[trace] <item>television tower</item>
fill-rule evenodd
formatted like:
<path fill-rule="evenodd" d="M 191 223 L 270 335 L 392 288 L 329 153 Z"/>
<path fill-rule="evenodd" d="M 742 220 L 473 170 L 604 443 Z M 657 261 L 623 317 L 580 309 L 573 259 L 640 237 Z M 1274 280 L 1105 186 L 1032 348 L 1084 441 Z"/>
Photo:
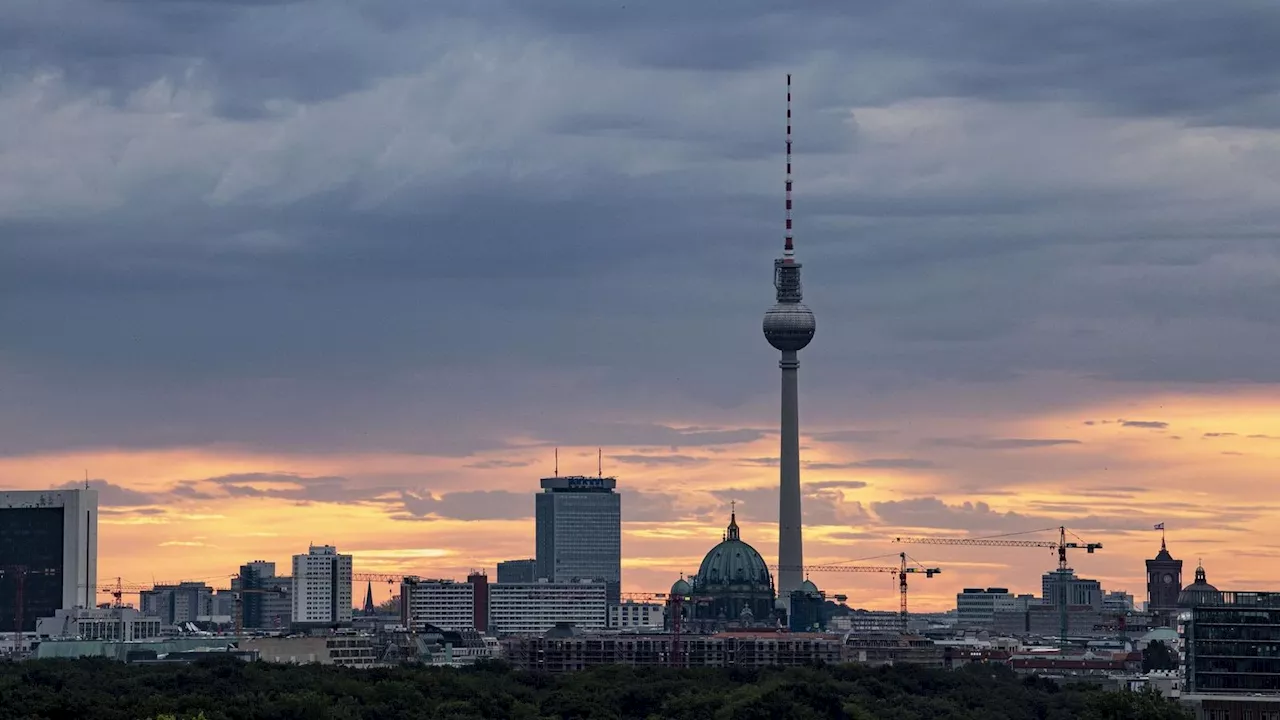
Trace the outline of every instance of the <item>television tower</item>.
<path fill-rule="evenodd" d="M 785 240 L 783 256 L 774 261 L 774 284 L 776 291 L 776 303 L 764 314 L 763 331 L 769 343 L 781 352 L 781 411 L 778 588 L 780 604 L 789 608 L 790 593 L 799 588 L 803 580 L 803 549 L 799 452 L 798 387 L 798 352 L 809 344 L 815 333 L 815 318 L 811 310 L 802 303 L 801 264 L 795 261 L 792 231 L 792 190 L 791 77 L 787 74 L 786 163 L 785 188 Z"/>

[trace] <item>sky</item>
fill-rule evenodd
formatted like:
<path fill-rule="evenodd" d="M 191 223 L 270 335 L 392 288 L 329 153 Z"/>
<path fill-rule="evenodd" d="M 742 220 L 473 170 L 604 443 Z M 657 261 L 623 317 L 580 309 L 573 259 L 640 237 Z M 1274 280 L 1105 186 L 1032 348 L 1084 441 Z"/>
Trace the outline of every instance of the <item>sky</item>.
<path fill-rule="evenodd" d="M 1157 551 L 1164 522 L 1171 552 L 1223 589 L 1274 589 L 1280 445 L 1280 248 L 1280 5 L 1250 0 L 780 2 L 418 0 L 8 0 L 0 5 L 0 427 L 0 486 L 35 490 L 90 482 L 101 491 L 99 577 L 142 583 L 202 578 L 220 586 L 249 559 L 281 562 L 315 542 L 354 554 L 356 572 L 455 577 L 532 553 L 537 478 L 562 472 L 617 475 L 623 494 L 624 591 L 663 591 L 719 540 L 735 501 L 744 540 L 776 560 L 779 359 L 759 330 L 782 237 L 785 73 L 793 74 L 796 248 L 819 330 L 799 359 L 806 563 L 893 564 L 899 551 L 944 573 L 911 585 L 913 609 L 947 610 L 962 587 L 997 586 L 1037 593 L 1052 551 L 894 544 L 902 536 L 978 537 L 1064 526 L 1104 550 L 1070 559 L 1078 573 L 1145 598 L 1143 561 Z M 815 583 L 863 608 L 897 608 L 891 575 L 813 572 Z"/>

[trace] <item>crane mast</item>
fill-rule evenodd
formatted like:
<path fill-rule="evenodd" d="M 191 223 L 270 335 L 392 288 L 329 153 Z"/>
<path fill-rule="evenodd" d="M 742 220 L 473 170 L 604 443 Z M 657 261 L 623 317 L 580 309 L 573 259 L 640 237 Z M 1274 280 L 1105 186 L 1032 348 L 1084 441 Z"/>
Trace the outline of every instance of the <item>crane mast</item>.
<path fill-rule="evenodd" d="M 1059 611 L 1059 643 L 1061 647 L 1066 647 L 1068 593 L 1065 579 L 1070 569 L 1067 560 L 1067 549 L 1084 549 L 1089 555 L 1104 547 L 1101 543 L 1085 542 L 1071 533 L 1077 541 L 1067 541 L 1068 530 L 1064 525 L 1060 527 L 1014 533 L 1007 536 L 979 538 L 897 537 L 894 543 L 970 546 L 1003 547 L 1024 547 L 1047 548 L 1056 550 L 1058 562 L 1056 601 Z M 1018 540 L 1008 539 L 1013 535 L 1021 535 L 1055 530 L 1058 532 L 1059 538 L 1056 542 L 1050 541 Z"/>
<path fill-rule="evenodd" d="M 907 575 L 912 574 L 922 574 L 927 578 L 932 578 L 935 574 L 939 574 L 943 571 L 938 568 L 927 568 L 916 563 L 918 567 L 908 567 L 908 560 L 914 561 L 904 552 L 898 554 L 900 562 L 898 566 L 869 566 L 830 564 L 805 566 L 801 568 L 805 573 L 814 572 L 841 572 L 884 573 L 897 575 L 900 600 L 900 611 L 899 618 L 901 631 L 905 633 L 907 628 L 908 610 L 908 592 Z M 778 566 L 769 566 L 773 569 L 782 569 Z"/>

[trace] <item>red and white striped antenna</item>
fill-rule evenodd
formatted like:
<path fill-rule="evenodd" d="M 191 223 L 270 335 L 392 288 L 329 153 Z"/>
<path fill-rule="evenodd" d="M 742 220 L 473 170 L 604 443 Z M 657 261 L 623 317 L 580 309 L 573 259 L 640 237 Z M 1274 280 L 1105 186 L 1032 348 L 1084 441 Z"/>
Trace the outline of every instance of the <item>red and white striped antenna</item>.
<path fill-rule="evenodd" d="M 791 76 L 788 72 L 786 78 L 787 84 L 786 107 L 786 164 L 785 187 L 785 231 L 784 262 L 791 263 L 794 257 L 792 226 L 792 149 Z"/>

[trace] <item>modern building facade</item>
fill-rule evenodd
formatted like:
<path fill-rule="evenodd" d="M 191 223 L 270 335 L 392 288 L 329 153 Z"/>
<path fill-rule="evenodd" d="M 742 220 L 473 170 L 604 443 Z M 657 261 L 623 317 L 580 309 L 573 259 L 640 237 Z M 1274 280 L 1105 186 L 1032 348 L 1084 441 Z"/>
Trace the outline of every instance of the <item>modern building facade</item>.
<path fill-rule="evenodd" d="M 583 580 L 596 580 L 606 585 L 608 604 L 618 604 L 620 598 L 621 566 L 621 520 L 620 497 L 616 491 L 617 480 L 613 477 L 566 476 L 541 479 L 542 492 L 535 496 L 536 530 L 536 579 L 545 579 L 554 583 L 568 583 Z"/>
<path fill-rule="evenodd" d="M 997 607 L 1007 601 L 1012 601 L 1013 596 L 1007 588 L 996 588 L 965 588 L 956 595 L 957 625 L 963 628 L 990 628 L 994 626 Z"/>
<path fill-rule="evenodd" d="M 570 624 L 579 629 L 603 628 L 607 627 L 607 590 L 605 584 L 597 581 L 586 580 L 577 582 L 556 583 L 546 582 L 506 584 L 498 583 L 489 586 L 489 630 L 494 636 L 541 634 L 560 624 Z"/>
<path fill-rule="evenodd" d="M 15 632 L 18 617 L 22 618 L 21 631 L 34 632 L 38 618 L 53 616 L 56 611 L 96 605 L 98 522 L 98 496 L 96 490 L 85 488 L 41 491 L 0 491 L 0 632 Z M 20 593 L 22 598 L 21 608 L 16 603 Z"/>
<path fill-rule="evenodd" d="M 156 639 L 161 636 L 162 620 L 157 617 L 146 615 L 130 607 L 107 607 L 103 608 L 77 608 L 70 610 L 59 610 L 51 617 L 38 619 L 36 634 L 43 639 L 54 638 L 59 639 L 68 638 L 88 641 L 133 642 Z"/>
<path fill-rule="evenodd" d="M 474 585 L 470 582 L 459 582 L 447 579 L 423 579 L 416 577 L 405 577 L 402 581 L 400 590 L 402 623 L 412 631 L 419 632 L 430 626 L 446 631 L 457 631 L 475 627 L 476 598 Z"/>
<path fill-rule="evenodd" d="M 615 629 L 662 629 L 665 625 L 665 605 L 658 603 L 650 603 L 627 601 L 619 605 L 611 605 L 608 609 L 608 627 Z"/>
<path fill-rule="evenodd" d="M 1246 695 L 1259 693 L 1273 695 L 1280 691 L 1280 593 L 1266 592 L 1206 591 L 1183 593 L 1185 606 L 1181 616 L 1186 678 L 1185 690 L 1187 694 L 1229 694 Z"/>
<path fill-rule="evenodd" d="M 294 555 L 292 559 L 292 627 L 304 629 L 346 627 L 351 625 L 353 616 L 352 595 L 352 556 L 339 554 L 335 546 L 316 546 L 312 545 L 306 555 Z"/>
<path fill-rule="evenodd" d="M 531 583 L 539 579 L 537 575 L 537 561 L 531 558 L 502 561 L 497 564 L 497 583 Z"/>
<path fill-rule="evenodd" d="M 1068 606 L 1088 606 L 1099 612 L 1102 607 L 1103 594 L 1100 582 L 1096 580 L 1079 578 L 1071 568 L 1055 570 L 1042 574 L 1042 596 L 1044 604 L 1058 607 L 1064 603 Z"/>
<path fill-rule="evenodd" d="M 183 582 L 176 585 L 159 585 L 140 593 L 140 609 L 143 614 L 157 617 L 167 625 L 196 621 L 202 617 L 214 615 L 213 589 L 203 582 Z"/>
<path fill-rule="evenodd" d="M 243 616 L 243 627 L 247 629 L 288 629 L 292 622 L 292 577 L 276 575 L 276 563 L 256 560 L 241 566 L 238 578 L 232 580 L 232 589 L 239 592 L 241 609 Z M 232 606 L 230 615 L 236 611 Z"/>
<path fill-rule="evenodd" d="M 780 467 L 778 581 L 778 596 L 785 599 L 801 587 L 803 580 L 803 543 L 800 476 L 798 398 L 798 353 L 811 342 L 816 328 L 814 314 L 802 301 L 801 264 L 795 260 L 792 231 L 791 116 L 791 77 L 787 74 L 786 164 L 785 187 L 785 235 L 783 256 L 774 261 L 775 304 L 765 313 L 762 326 L 763 332 L 770 345 L 781 352 L 779 366 L 781 370 Z"/>

